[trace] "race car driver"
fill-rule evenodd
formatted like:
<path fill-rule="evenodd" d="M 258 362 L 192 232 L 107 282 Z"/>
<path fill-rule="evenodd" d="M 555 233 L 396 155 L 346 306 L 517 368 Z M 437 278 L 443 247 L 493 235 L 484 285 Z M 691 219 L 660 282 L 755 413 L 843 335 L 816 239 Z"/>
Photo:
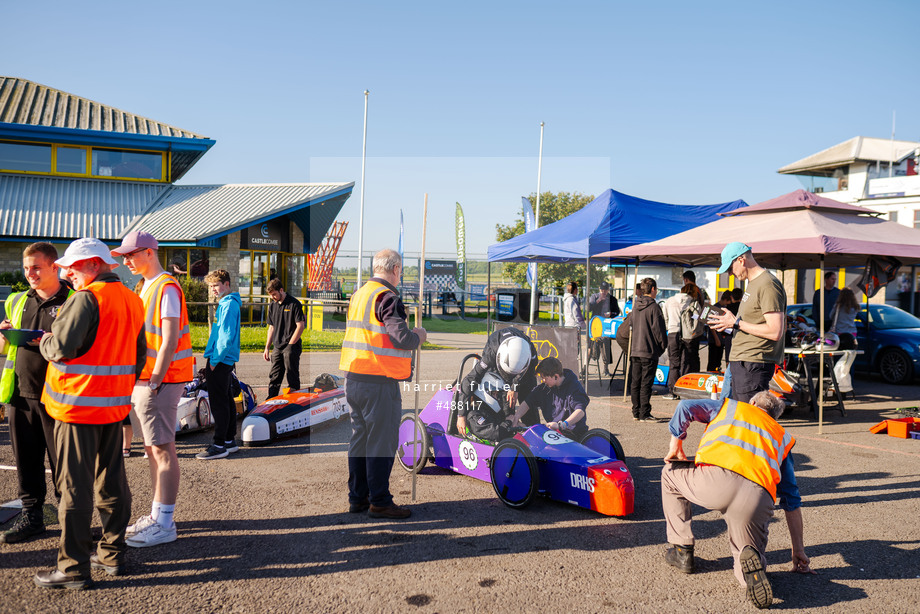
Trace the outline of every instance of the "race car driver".
<path fill-rule="evenodd" d="M 462 434 L 466 434 L 468 428 L 477 437 L 492 441 L 498 441 L 513 434 L 510 418 L 518 401 L 524 401 L 536 385 L 535 369 L 539 358 L 535 347 L 523 332 L 513 327 L 506 327 L 492 333 L 487 340 L 480 360 L 460 383 L 457 429 Z M 525 424 L 533 424 L 539 421 L 536 409 L 532 408 L 522 417 Z"/>

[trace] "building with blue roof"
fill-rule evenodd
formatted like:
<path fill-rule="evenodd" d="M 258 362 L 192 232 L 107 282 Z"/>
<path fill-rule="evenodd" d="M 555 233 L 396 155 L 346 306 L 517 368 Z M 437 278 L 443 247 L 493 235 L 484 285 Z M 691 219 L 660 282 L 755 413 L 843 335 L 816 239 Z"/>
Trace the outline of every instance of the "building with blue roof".
<path fill-rule="evenodd" d="M 293 296 L 305 296 L 308 255 L 316 251 L 354 187 L 354 182 L 334 183 L 175 185 L 215 143 L 213 139 L 24 79 L 0 76 L 0 270 L 12 271 L 21 268 L 21 251 L 30 243 L 42 240 L 54 243 L 61 253 L 73 239 L 94 236 L 113 246 L 134 229 L 150 232 L 158 239 L 164 267 L 178 275 L 202 278 L 209 270 L 223 268 L 237 275 L 233 285 L 248 302 L 264 295 L 266 282 L 277 275 Z M 247 314 L 258 320 L 259 310 Z M 126 268 L 117 270 L 127 280 Z"/>

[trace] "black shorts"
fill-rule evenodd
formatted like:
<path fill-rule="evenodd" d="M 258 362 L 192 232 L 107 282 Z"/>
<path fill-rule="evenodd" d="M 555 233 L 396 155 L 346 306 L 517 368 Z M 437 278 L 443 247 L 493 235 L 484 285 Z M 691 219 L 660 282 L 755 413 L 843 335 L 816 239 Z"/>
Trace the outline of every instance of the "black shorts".
<path fill-rule="evenodd" d="M 769 385 L 775 371 L 776 364 L 772 363 L 766 363 L 743 361 L 730 361 L 732 393 L 730 398 L 737 401 L 748 402 L 758 392 L 769 390 Z"/>

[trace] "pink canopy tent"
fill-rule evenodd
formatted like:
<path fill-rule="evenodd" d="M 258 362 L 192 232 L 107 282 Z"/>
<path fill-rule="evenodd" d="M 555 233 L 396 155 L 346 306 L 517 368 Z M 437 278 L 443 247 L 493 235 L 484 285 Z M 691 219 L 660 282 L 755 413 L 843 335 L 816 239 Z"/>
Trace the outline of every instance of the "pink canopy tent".
<path fill-rule="evenodd" d="M 741 241 L 750 246 L 758 263 L 771 268 L 783 269 L 806 268 L 821 266 L 857 266 L 865 264 L 868 256 L 894 256 L 906 264 L 920 264 L 920 230 L 876 217 L 877 213 L 869 209 L 842 203 L 802 190 L 793 192 L 761 203 L 724 214 L 722 219 L 660 240 L 594 255 L 593 258 L 630 259 L 669 262 L 690 266 L 720 265 L 720 252 L 728 242 Z"/>
<path fill-rule="evenodd" d="M 888 256 L 897 258 L 904 264 L 920 264 L 920 230 L 876 217 L 877 211 L 842 203 L 802 190 L 797 191 L 748 207 L 721 214 L 724 218 L 657 241 L 593 255 L 594 258 L 629 259 L 668 262 L 690 266 L 721 265 L 720 253 L 727 243 L 739 240 L 750 246 L 755 259 L 762 266 L 779 269 L 852 266 L 865 265 L 869 256 Z M 819 434 L 823 425 L 824 394 L 819 396 Z M 824 360 L 820 360 L 819 381 L 823 379 Z M 819 319 L 823 336 L 823 319 Z"/>

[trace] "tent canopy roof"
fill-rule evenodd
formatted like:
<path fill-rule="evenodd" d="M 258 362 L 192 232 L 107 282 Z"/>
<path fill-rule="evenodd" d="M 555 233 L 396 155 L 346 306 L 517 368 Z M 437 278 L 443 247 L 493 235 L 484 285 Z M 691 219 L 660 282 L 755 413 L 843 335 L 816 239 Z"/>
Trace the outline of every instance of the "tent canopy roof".
<path fill-rule="evenodd" d="M 798 191 L 750 207 L 752 214 L 726 216 L 717 221 L 656 241 L 609 252 L 601 255 L 609 258 L 661 261 L 694 266 L 719 265 L 721 251 L 728 242 L 742 241 L 751 247 L 758 264 L 779 269 L 818 267 L 823 257 L 826 266 L 857 266 L 865 264 L 867 256 L 892 256 L 907 264 L 920 263 L 920 231 L 891 221 L 863 215 L 852 209 L 860 209 L 825 199 L 824 206 L 792 206 L 803 197 Z"/>
<path fill-rule="evenodd" d="M 711 205 L 674 205 L 641 199 L 608 189 L 582 209 L 560 220 L 503 242 L 488 246 L 488 261 L 535 262 L 555 262 L 584 261 L 590 256 L 607 251 L 658 239 L 713 221 L 720 215 L 748 206 L 743 200 Z"/>

